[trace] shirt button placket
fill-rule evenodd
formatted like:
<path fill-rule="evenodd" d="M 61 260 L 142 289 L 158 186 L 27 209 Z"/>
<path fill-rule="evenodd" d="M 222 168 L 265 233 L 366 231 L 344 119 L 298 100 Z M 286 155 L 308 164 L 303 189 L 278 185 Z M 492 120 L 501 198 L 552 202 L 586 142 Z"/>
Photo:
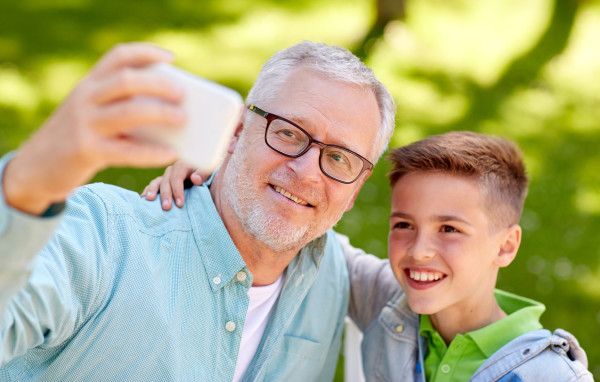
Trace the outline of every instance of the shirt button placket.
<path fill-rule="evenodd" d="M 225 326 L 225 327 L 227 331 L 232 332 L 236 329 L 236 324 L 232 321 L 228 321 Z"/>
<path fill-rule="evenodd" d="M 243 271 L 239 271 L 236 276 L 237 280 L 240 282 L 244 282 L 247 278 L 247 274 Z"/>

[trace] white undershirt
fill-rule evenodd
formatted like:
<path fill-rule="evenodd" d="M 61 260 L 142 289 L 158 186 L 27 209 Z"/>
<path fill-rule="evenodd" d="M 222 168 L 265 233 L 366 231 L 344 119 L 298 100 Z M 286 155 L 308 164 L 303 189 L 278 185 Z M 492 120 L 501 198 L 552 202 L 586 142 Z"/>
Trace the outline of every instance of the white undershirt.
<path fill-rule="evenodd" d="M 283 273 L 274 283 L 264 286 L 251 287 L 248 292 L 249 300 L 249 304 L 243 329 L 233 382 L 237 382 L 241 380 L 245 373 L 256 352 L 272 312 L 272 309 L 280 293 L 283 283 Z"/>

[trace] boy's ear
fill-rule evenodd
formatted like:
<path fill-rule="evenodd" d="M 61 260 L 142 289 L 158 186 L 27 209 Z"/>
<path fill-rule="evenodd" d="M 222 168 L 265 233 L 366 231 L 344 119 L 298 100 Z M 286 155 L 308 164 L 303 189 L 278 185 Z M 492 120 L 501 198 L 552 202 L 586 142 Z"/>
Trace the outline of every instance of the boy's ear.
<path fill-rule="evenodd" d="M 245 111 L 239 114 L 241 114 L 241 115 L 233 135 L 231 138 L 227 148 L 227 152 L 228 154 L 232 154 L 234 150 L 240 135 L 243 128 L 244 117 L 245 115 Z"/>
<path fill-rule="evenodd" d="M 514 259 L 516 255 L 519 248 L 522 234 L 522 230 L 519 225 L 515 224 L 507 229 L 504 234 L 499 250 L 494 262 L 499 267 L 505 267 L 509 265 Z"/>

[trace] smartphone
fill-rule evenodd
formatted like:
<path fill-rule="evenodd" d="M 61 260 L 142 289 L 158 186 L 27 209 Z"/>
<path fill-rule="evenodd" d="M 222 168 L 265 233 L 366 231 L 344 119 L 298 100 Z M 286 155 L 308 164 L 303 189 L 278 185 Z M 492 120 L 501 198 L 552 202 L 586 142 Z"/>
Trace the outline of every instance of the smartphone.
<path fill-rule="evenodd" d="M 157 126 L 145 126 L 135 129 L 132 135 L 139 139 L 144 139 L 169 144 L 177 150 L 180 159 L 199 170 L 208 173 L 213 171 L 218 165 L 226 152 L 226 148 L 232 136 L 239 121 L 243 106 L 243 100 L 239 93 L 218 83 L 199 77 L 181 69 L 166 63 L 153 64 L 150 69 L 168 76 L 179 82 L 184 87 L 185 95 L 182 103 L 187 115 L 187 119 L 184 125 L 177 129 L 168 128 Z"/>

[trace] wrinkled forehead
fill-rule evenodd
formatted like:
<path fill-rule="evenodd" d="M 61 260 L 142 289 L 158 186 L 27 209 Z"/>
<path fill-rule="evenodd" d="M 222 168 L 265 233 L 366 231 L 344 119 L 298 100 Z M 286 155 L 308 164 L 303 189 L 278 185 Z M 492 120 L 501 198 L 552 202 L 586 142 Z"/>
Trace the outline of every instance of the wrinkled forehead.
<path fill-rule="evenodd" d="M 274 91 L 275 97 L 265 102 L 265 110 L 290 120 L 299 125 L 316 139 L 325 143 L 342 145 L 372 160 L 373 147 L 381 124 L 379 108 L 375 95 L 370 88 L 329 78 L 323 74 L 307 68 L 301 68 L 291 73 L 283 83 Z"/>

